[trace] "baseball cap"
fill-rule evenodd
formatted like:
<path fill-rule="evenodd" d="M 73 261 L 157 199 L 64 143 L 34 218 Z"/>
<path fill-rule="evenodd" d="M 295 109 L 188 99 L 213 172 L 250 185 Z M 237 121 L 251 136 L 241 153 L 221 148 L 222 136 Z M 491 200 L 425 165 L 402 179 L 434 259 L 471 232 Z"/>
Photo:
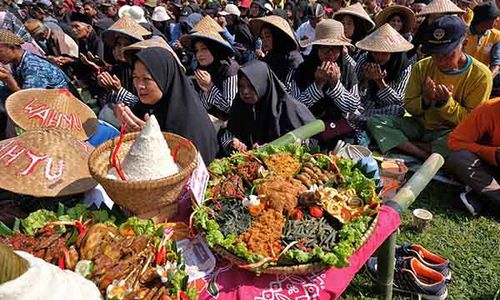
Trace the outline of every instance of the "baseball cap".
<path fill-rule="evenodd" d="M 448 16 L 442 16 L 431 23 L 425 37 L 422 47 L 423 52 L 427 54 L 442 54 L 451 52 L 459 46 L 466 33 L 466 25 L 459 17 L 446 15 Z"/>
<path fill-rule="evenodd" d="M 478 5 L 473 9 L 474 15 L 472 20 L 471 25 L 496 19 L 500 14 L 500 12 L 495 2 L 493 1 L 487 1 L 489 2 L 485 2 Z"/>
<path fill-rule="evenodd" d="M 233 4 L 227 4 L 224 10 L 219 12 L 219 15 L 225 16 L 228 15 L 233 15 L 240 16 L 241 13 L 240 12 L 237 6 Z"/>

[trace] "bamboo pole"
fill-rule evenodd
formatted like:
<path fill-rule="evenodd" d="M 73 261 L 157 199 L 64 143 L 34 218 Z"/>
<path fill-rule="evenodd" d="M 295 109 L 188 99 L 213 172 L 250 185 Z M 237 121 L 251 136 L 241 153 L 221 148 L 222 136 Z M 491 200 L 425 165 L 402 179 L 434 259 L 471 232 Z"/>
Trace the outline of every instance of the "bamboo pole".
<path fill-rule="evenodd" d="M 293 143 L 300 143 L 305 140 L 324 131 L 326 126 L 322 120 L 315 120 L 292 131 L 263 146 L 264 148 L 271 145 L 276 146 L 288 144 Z"/>
<path fill-rule="evenodd" d="M 380 248 L 377 255 L 377 285 L 379 290 L 383 295 L 383 299 L 388 300 L 392 299 L 394 274 L 395 258 L 396 239 L 397 235 L 397 230 L 386 239 Z"/>

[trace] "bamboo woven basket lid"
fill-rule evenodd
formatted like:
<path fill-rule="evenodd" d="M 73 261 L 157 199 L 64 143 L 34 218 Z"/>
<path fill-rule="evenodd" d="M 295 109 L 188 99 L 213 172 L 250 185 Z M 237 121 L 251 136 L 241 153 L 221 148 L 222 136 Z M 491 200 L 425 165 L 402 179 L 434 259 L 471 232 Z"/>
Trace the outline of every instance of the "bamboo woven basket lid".
<path fill-rule="evenodd" d="M 74 96 L 66 89 L 55 89 L 51 90 L 45 89 L 25 89 L 15 93 L 8 97 L 5 104 L 7 113 L 14 124 L 26 131 L 39 128 L 54 128 L 66 130 L 79 140 L 88 140 L 95 132 L 98 125 L 98 121 L 94 112 L 86 105 Z"/>
<path fill-rule="evenodd" d="M 0 184 L 0 188 L 16 193 L 38 197 L 54 197 L 71 195 L 81 193 L 92 189 L 97 183 L 92 179 L 88 167 L 88 159 L 93 147 L 86 143 L 76 139 L 66 131 L 54 129 L 34 129 L 14 138 L 0 141 Z"/>

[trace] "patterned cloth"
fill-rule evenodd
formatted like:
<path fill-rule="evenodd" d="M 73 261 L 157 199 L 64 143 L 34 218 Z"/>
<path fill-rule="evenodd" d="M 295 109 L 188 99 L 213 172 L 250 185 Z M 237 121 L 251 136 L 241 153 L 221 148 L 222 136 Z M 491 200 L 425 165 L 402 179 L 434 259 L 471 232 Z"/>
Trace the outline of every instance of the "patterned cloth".
<path fill-rule="evenodd" d="M 33 88 L 55 89 L 60 88 L 69 88 L 69 83 L 67 78 L 61 70 L 46 60 L 29 52 L 24 52 L 22 59 L 19 65 L 13 68 L 13 75 L 20 88 L 24 89 Z"/>
<path fill-rule="evenodd" d="M 26 29 L 21 21 L 13 14 L 7 11 L 6 10 L 3 22 L 0 29 L 4 29 L 8 30 L 12 32 L 17 36 L 22 38 L 25 42 L 31 42 L 32 40 L 31 36 L 26 30 Z"/>

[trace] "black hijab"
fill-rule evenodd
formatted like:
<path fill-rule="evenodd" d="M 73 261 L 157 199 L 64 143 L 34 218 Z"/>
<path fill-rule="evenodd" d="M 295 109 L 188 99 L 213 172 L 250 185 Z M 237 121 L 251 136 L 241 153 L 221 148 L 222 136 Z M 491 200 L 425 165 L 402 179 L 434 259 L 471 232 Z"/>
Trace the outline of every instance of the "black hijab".
<path fill-rule="evenodd" d="M 255 60 L 241 67 L 239 73 L 239 79 L 243 76 L 247 78 L 255 89 L 259 98 L 257 103 L 253 105 L 249 105 L 243 102 L 238 94 L 232 106 L 228 123 L 228 129 L 241 141 L 247 145 L 247 147 L 252 147 L 254 143 L 262 144 L 270 142 L 286 133 L 310 122 L 315 119 L 311 112 L 302 104 L 286 93 L 284 85 L 278 79 L 265 63 Z"/>
<path fill-rule="evenodd" d="M 198 95 L 179 65 L 170 52 L 164 48 L 156 47 L 152 47 L 139 51 L 136 55 L 137 59 L 143 63 L 163 93 L 161 100 L 157 103 L 153 105 L 148 105 L 140 102 L 134 106 L 133 110 L 135 115 L 142 119 L 146 113 L 154 114 L 158 121 L 162 130 L 172 132 L 183 136 L 192 141 L 207 164 L 214 159 L 218 149 L 215 130 L 209 119 L 207 114 L 201 103 Z"/>
<path fill-rule="evenodd" d="M 198 65 L 199 69 L 207 71 L 211 75 L 212 81 L 221 91 L 223 82 L 226 78 L 237 75 L 239 67 L 238 63 L 234 60 L 230 58 L 230 54 L 227 48 L 219 43 L 205 38 L 200 38 L 192 41 L 193 49 L 195 44 L 199 41 L 206 45 L 210 52 L 214 58 L 213 63 L 207 66 Z"/>
<path fill-rule="evenodd" d="M 389 83 L 399 78 L 403 71 L 411 64 L 405 52 L 400 52 L 398 53 L 391 53 L 391 57 L 389 61 L 385 64 L 380 66 L 382 71 L 386 71 L 387 75 L 385 79 L 386 83 Z M 379 89 L 377 85 L 374 81 L 370 80 L 367 84 L 368 84 L 369 93 L 371 93 L 373 97 L 375 97 Z M 366 62 L 369 63 L 374 63 L 375 61 L 373 57 L 371 52 L 368 52 Z"/>
<path fill-rule="evenodd" d="M 303 62 L 303 58 L 299 51 L 297 51 L 297 45 L 293 42 L 291 38 L 282 31 L 273 26 L 269 26 L 263 25 L 267 28 L 270 29 L 273 37 L 273 46 L 271 52 L 270 50 L 262 60 L 267 63 L 271 69 L 282 82 L 285 82 L 287 76 L 290 71 L 294 70 Z"/>
<path fill-rule="evenodd" d="M 318 46 L 313 46 L 313 47 L 310 53 L 296 71 L 294 79 L 298 87 L 303 91 L 309 87 L 315 80 L 314 74 L 316 70 L 322 63 L 318 55 Z M 315 116 L 324 120 L 337 120 L 343 115 L 339 108 L 334 105 L 329 101 L 325 101 L 322 99 L 312 106 L 311 109 Z M 354 67 L 344 59 L 342 53 L 336 62 L 340 69 L 341 75 L 340 81 L 347 90 L 351 90 L 353 86 L 358 83 L 356 72 Z"/>

